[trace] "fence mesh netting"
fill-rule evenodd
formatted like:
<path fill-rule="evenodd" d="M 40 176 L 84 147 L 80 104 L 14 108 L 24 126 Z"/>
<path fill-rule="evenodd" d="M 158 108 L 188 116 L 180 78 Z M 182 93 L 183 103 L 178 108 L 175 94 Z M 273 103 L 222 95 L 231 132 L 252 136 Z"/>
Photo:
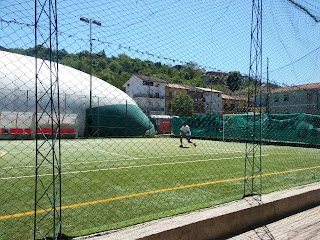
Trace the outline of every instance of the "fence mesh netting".
<path fill-rule="evenodd" d="M 242 199 L 250 194 L 256 196 L 307 185 L 319 186 L 320 176 L 320 82 L 319 38 L 320 2 L 313 0 L 235 0 L 231 1 L 219 0 L 206 1 L 192 0 L 120 0 L 8 1 L 0 0 L 0 239 L 44 239 L 71 238 L 125 227 L 212 207 Z"/>

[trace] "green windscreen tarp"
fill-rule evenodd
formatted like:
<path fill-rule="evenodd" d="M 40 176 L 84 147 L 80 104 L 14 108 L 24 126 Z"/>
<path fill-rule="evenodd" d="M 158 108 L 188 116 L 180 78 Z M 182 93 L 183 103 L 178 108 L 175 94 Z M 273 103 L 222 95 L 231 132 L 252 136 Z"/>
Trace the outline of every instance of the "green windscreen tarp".
<path fill-rule="evenodd" d="M 298 114 L 264 114 L 245 114 L 223 115 L 198 116 L 186 117 L 174 117 L 172 121 L 172 130 L 174 135 L 177 136 L 180 134 L 180 128 L 183 121 L 187 122 L 191 129 L 193 137 L 206 138 L 211 138 L 227 140 L 259 140 L 261 135 L 261 141 L 287 142 L 311 144 L 320 144 L 320 116 L 302 113 Z"/>
<path fill-rule="evenodd" d="M 127 104 L 114 104 L 112 105 L 92 108 L 86 110 L 86 118 L 85 137 L 117 137 L 136 136 L 155 135 L 155 129 L 153 123 L 149 119 L 137 105 Z"/>

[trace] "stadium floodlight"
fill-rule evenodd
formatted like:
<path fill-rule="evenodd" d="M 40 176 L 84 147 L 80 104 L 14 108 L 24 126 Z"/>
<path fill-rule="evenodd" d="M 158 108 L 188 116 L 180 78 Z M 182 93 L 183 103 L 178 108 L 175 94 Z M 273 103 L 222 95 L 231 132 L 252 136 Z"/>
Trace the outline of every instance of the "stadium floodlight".
<path fill-rule="evenodd" d="M 93 19 L 84 17 L 80 17 L 80 21 L 85 21 L 83 22 L 89 23 L 90 27 L 90 57 L 91 61 L 90 68 L 90 91 L 89 104 L 90 110 L 92 107 L 92 39 L 92 24 L 94 24 L 100 26 L 102 25 L 101 22 L 98 21 Z"/>
<path fill-rule="evenodd" d="M 94 20 L 93 19 L 92 23 L 97 25 L 100 26 L 101 26 L 101 22 Z"/>
<path fill-rule="evenodd" d="M 91 21 L 87 18 L 83 17 L 82 18 L 81 16 L 80 20 L 85 22 L 88 23 Z"/>

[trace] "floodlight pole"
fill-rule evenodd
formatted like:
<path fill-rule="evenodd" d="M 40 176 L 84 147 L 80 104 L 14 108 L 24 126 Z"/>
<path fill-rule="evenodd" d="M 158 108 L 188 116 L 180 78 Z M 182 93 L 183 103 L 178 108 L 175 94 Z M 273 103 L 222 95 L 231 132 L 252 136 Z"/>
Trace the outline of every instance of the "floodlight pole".
<path fill-rule="evenodd" d="M 101 26 L 101 22 L 98 21 L 93 19 L 84 17 L 80 17 L 80 21 L 85 21 L 83 22 L 89 23 L 90 33 L 89 39 L 90 43 L 90 80 L 89 97 L 89 105 L 90 117 L 89 115 L 90 120 L 89 131 L 89 135 L 91 135 L 91 128 L 92 108 L 92 45 L 93 47 L 92 40 L 92 24 L 94 24 L 100 26 Z"/>
<path fill-rule="evenodd" d="M 89 102 L 90 110 L 92 107 L 92 44 L 93 46 L 92 41 L 92 24 L 97 24 L 95 25 L 101 26 L 101 22 L 98 21 L 90 18 L 81 17 L 80 20 L 81 21 L 85 21 L 83 22 L 89 23 L 90 29 L 90 58 L 91 62 L 90 67 L 90 100 L 90 104 Z"/>

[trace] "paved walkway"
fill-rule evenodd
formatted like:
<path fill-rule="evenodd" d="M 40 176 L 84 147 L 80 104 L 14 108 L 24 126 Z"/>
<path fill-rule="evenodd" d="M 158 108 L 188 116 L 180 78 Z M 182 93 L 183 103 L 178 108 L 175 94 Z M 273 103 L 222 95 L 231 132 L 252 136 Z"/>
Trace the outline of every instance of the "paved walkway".
<path fill-rule="evenodd" d="M 308 210 L 280 220 L 272 223 L 260 228 L 258 228 L 236 236 L 228 239 L 233 240 L 244 240 L 253 239 L 286 240 L 320 240 L 320 206 Z"/>

